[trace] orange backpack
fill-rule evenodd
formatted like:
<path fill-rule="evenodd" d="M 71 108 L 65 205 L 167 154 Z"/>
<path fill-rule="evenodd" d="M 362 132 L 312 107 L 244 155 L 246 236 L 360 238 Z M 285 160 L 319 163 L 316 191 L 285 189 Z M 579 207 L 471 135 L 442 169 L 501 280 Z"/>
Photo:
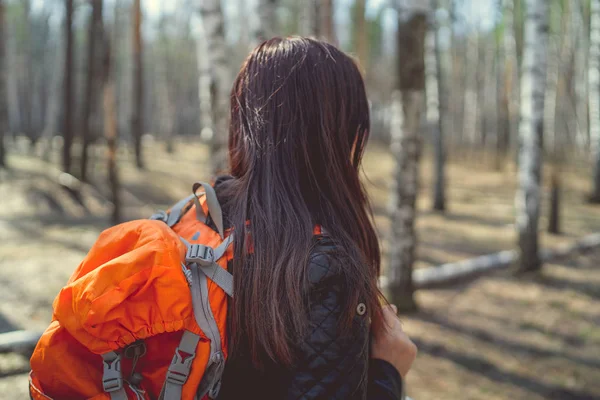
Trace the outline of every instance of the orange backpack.
<path fill-rule="evenodd" d="M 224 233 L 221 209 L 213 188 L 205 183 L 195 183 L 192 196 L 178 202 L 168 213 L 160 212 L 148 219 L 127 222 L 104 231 L 53 303 L 53 320 L 39 341 L 31 359 L 30 394 L 32 399 L 68 399 L 119 400 L 133 399 L 190 400 L 213 398 L 217 396 L 227 354 L 226 321 L 228 296 L 233 296 L 233 277 L 227 270 L 227 262 L 232 259 L 232 235 Z M 207 215 L 213 220 L 217 232 L 206 224 Z M 204 187 L 204 194 L 195 195 L 199 187 Z"/>

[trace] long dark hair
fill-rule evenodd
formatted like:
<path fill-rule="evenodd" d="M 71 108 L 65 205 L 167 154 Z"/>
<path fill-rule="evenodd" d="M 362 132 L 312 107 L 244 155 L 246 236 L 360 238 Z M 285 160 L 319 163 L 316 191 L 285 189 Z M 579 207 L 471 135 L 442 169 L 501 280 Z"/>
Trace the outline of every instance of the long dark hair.
<path fill-rule="evenodd" d="M 369 108 L 361 73 L 353 60 L 332 45 L 313 39 L 296 37 L 271 39 L 258 46 L 244 62 L 232 88 L 229 151 L 232 178 L 226 188 L 230 212 L 228 218 L 236 234 L 234 253 L 235 296 L 231 309 L 230 328 L 233 354 L 240 343 L 246 342 L 256 366 L 267 360 L 289 365 L 294 361 L 293 346 L 307 327 L 307 265 L 315 242 L 313 227 L 321 225 L 340 250 L 338 256 L 344 258 L 342 275 L 348 296 L 344 300 L 344 317 L 340 323 L 340 329 L 348 329 L 359 300 L 367 304 L 371 318 L 380 319 L 379 296 L 376 281 L 380 268 L 380 251 L 366 194 L 359 179 L 359 167 L 370 129 Z"/>

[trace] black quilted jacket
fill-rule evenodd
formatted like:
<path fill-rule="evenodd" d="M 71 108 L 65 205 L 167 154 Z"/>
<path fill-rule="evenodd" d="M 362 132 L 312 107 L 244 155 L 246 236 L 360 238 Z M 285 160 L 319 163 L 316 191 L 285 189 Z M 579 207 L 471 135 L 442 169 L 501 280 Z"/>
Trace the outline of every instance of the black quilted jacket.
<path fill-rule="evenodd" d="M 345 296 L 343 284 L 343 262 L 336 254 L 335 246 L 329 238 L 319 236 L 311 256 L 308 271 L 310 287 L 310 321 L 308 333 L 296 350 L 296 363 L 292 369 L 275 364 L 265 365 L 262 370 L 255 369 L 247 352 L 243 347 L 235 354 L 231 354 L 226 365 L 218 400 L 249 399 L 347 399 L 392 400 L 401 399 L 402 387 L 401 377 L 393 366 L 383 360 L 369 360 L 368 354 L 369 338 L 369 323 L 362 306 L 356 305 L 357 312 L 354 317 L 352 333 L 339 333 L 338 324 L 342 310 L 341 305 Z M 229 179 L 224 177 L 217 180 L 215 188 L 219 195 L 219 184 Z M 220 198 L 221 205 L 228 202 Z M 228 212 L 224 206 L 225 217 Z"/>

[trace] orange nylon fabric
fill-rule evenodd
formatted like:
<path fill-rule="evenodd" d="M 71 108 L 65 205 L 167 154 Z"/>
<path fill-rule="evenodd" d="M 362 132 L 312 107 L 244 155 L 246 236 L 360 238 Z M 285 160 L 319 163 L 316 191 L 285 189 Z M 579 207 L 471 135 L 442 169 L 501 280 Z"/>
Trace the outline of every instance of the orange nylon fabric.
<path fill-rule="evenodd" d="M 210 344 L 195 321 L 190 290 L 181 266 L 186 250 L 178 235 L 193 243 L 199 243 L 215 247 L 223 241 L 211 228 L 197 220 L 193 205 L 173 230 L 161 221 L 143 220 L 129 222 L 108 229 L 102 233 L 86 257 L 54 301 L 53 321 L 40 340 L 31 359 L 30 392 L 35 400 L 60 399 L 110 399 L 102 387 L 103 364 L 101 354 L 114 350 L 118 351 L 138 340 L 145 340 L 146 354 L 138 361 L 135 371 L 143 375 L 141 387 L 146 391 L 146 398 L 155 399 L 159 396 L 167 371 L 184 330 L 188 330 L 201 336 L 189 377 L 183 389 L 182 400 L 192 400 L 204 373 L 210 351 Z M 224 355 L 227 355 L 226 334 L 227 295 L 209 279 L 209 301 L 221 335 Z M 123 357 L 121 367 L 124 379 L 131 375 L 131 360 Z M 227 260 L 232 258 L 232 247 L 218 263 L 227 269 Z M 136 398 L 133 393 L 128 391 L 130 399 Z"/>

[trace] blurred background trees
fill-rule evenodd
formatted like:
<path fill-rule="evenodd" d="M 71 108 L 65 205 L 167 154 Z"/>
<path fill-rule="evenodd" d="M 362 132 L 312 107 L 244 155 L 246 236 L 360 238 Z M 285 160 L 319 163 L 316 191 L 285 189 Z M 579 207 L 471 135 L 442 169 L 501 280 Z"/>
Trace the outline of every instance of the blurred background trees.
<path fill-rule="evenodd" d="M 121 220 L 118 167 L 130 162 L 141 171 L 156 160 L 146 152 L 159 142 L 170 157 L 178 157 L 182 142 L 205 147 L 197 156 L 208 160 L 214 172 L 225 170 L 229 93 L 234 75 L 247 53 L 264 39 L 277 35 L 303 34 L 332 42 L 354 56 L 364 74 L 371 103 L 373 144 L 387 147 L 394 160 L 394 171 L 384 182 L 390 198 L 386 218 L 392 223 L 384 238 L 390 287 L 407 309 L 415 308 L 410 280 L 417 247 L 415 220 L 419 206 L 420 154 L 434 167 L 427 169 L 428 208 L 442 215 L 452 213 L 454 199 L 450 193 L 458 183 L 449 179 L 448 164 L 461 163 L 519 178 L 514 208 L 515 248 L 520 248 L 520 271 L 540 268 L 538 239 L 541 219 L 553 235 L 563 231 L 565 173 L 576 167 L 589 183 L 585 201 L 600 203 L 600 2 L 596 0 L 368 0 L 172 0 L 2 0 L 0 6 L 0 165 L 10 168 L 11 154 L 32 154 L 65 173 L 59 183 L 77 199 L 80 184 L 98 188 L 109 181 L 115 221 Z M 540 205 L 548 198 L 548 217 L 542 216 Z"/>

